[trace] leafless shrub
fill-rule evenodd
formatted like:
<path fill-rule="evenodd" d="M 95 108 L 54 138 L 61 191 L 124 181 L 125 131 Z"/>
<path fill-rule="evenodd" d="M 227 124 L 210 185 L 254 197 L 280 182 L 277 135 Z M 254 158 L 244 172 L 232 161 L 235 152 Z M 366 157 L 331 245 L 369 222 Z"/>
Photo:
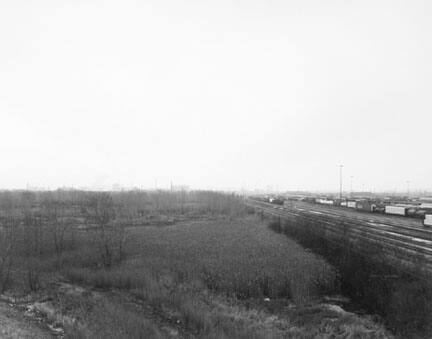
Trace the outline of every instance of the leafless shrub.
<path fill-rule="evenodd" d="M 16 249 L 17 235 L 17 226 L 18 222 L 16 218 L 11 217 L 3 218 L 0 228 L 0 293 L 3 293 L 7 286 L 9 282 L 11 270 L 13 263 L 14 257 L 14 253 Z"/>
<path fill-rule="evenodd" d="M 47 242 L 51 243 L 51 244 L 58 258 L 65 249 L 66 241 L 66 237 L 67 233 L 72 234 L 74 229 L 71 219 L 65 216 L 66 212 L 64 205 L 61 201 L 57 200 L 51 194 L 43 199 L 41 206 L 41 210 L 43 217 L 48 237 Z"/>
<path fill-rule="evenodd" d="M 116 222 L 116 210 L 112 196 L 108 193 L 96 193 L 89 198 L 86 211 L 87 224 L 91 226 L 90 231 L 92 234 L 93 242 L 98 250 L 101 260 L 101 264 L 104 266 L 110 266 L 117 260 L 121 259 L 123 252 L 123 246 L 125 238 L 125 228 L 123 223 Z"/>

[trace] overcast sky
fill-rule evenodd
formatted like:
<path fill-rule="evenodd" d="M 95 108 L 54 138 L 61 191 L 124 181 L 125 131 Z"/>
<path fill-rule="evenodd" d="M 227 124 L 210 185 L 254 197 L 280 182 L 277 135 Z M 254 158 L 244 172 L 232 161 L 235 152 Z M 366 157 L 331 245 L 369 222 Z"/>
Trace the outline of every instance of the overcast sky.
<path fill-rule="evenodd" d="M 330 1 L 314 0 L 182 1 L 0 0 L 0 188 L 23 188 L 28 183 L 34 186 L 110 186 L 115 183 L 147 187 L 168 187 L 171 182 L 197 188 L 258 188 L 338 190 L 339 177 L 338 164 L 344 164 L 344 188 L 349 189 L 349 177 L 353 176 L 354 189 L 406 190 L 408 179 L 412 189 L 432 189 L 432 1 Z"/>

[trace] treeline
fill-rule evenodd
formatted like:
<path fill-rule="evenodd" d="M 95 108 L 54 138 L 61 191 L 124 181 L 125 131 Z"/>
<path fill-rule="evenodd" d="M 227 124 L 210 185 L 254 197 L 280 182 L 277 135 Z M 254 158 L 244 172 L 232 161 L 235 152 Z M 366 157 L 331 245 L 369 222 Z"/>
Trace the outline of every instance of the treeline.
<path fill-rule="evenodd" d="M 155 215 L 164 215 L 193 217 L 205 215 L 218 215 L 231 216 L 244 213 L 245 209 L 241 198 L 235 195 L 209 191 L 176 192 L 160 191 L 92 192 L 71 190 L 41 191 L 0 191 L 0 294 L 18 281 L 24 284 L 24 288 L 31 291 L 37 290 L 40 286 L 42 273 L 47 270 L 47 266 L 52 265 L 62 266 L 69 260 L 76 264 L 77 260 L 83 265 L 111 266 L 122 260 L 125 254 L 126 238 L 126 227 L 138 218 L 145 219 Z M 67 257 L 71 252 L 75 252 L 73 260 Z"/>
<path fill-rule="evenodd" d="M 139 214 L 148 213 L 197 213 L 232 214 L 243 213 L 244 207 L 238 195 L 211 191 L 167 191 L 163 190 L 151 191 L 136 190 L 115 192 L 98 192 L 74 190 L 57 190 L 55 191 L 0 191 L 0 213 L 3 215 L 5 211 L 10 214 L 13 211 L 18 213 L 44 207 L 55 208 L 62 210 L 65 215 L 76 216 L 84 213 L 90 201 L 97 195 L 106 194 L 112 198 L 114 205 L 118 208 L 127 209 L 129 213 Z"/>

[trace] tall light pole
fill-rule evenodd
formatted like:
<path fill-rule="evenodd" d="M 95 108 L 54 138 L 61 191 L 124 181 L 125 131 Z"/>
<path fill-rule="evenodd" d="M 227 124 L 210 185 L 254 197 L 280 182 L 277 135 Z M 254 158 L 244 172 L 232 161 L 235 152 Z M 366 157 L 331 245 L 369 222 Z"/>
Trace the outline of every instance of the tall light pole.
<path fill-rule="evenodd" d="M 339 193 L 340 197 L 340 200 L 342 200 L 342 170 L 344 166 L 343 165 L 339 165 L 340 171 L 340 195 Z"/>

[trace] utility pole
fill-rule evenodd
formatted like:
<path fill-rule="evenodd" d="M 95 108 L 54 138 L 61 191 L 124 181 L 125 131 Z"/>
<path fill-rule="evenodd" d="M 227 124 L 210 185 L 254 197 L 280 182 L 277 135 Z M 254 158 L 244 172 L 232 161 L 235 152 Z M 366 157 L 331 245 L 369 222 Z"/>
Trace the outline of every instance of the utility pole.
<path fill-rule="evenodd" d="M 409 199 L 410 195 L 410 181 L 408 180 L 406 181 L 407 187 L 407 196 Z"/>
<path fill-rule="evenodd" d="M 339 165 L 340 171 L 340 200 L 342 200 L 342 184 L 343 186 L 342 179 L 342 170 L 344 166 L 343 165 Z"/>
<path fill-rule="evenodd" d="M 351 199 L 353 196 L 353 176 L 350 176 L 350 185 Z"/>

